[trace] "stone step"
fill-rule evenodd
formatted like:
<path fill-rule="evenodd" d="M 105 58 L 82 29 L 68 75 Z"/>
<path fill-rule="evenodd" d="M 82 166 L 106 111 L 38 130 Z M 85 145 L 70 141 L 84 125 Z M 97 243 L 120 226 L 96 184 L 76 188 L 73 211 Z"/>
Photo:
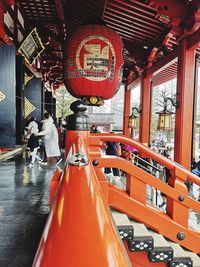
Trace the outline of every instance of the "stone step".
<path fill-rule="evenodd" d="M 163 261 L 164 263 L 165 261 L 169 262 L 173 260 L 174 252 L 172 248 L 169 245 L 165 238 L 161 235 L 151 229 L 148 229 L 149 234 L 151 235 L 154 240 L 154 249 L 150 252 L 149 257 L 150 261 L 157 262 Z"/>
<path fill-rule="evenodd" d="M 171 264 L 178 259 L 180 259 L 181 257 L 181 259 L 185 257 L 186 258 L 190 258 L 193 264 L 194 265 L 188 265 L 184 264 L 187 266 L 200 267 L 200 257 L 196 254 L 190 251 L 189 251 L 182 247 L 178 244 L 177 244 L 170 240 L 167 240 L 168 244 L 173 248 L 174 252 L 174 259 L 171 263 Z M 175 267 L 179 265 L 169 265 Z"/>
<path fill-rule="evenodd" d="M 118 229 L 119 230 L 123 230 L 120 234 L 122 239 L 127 240 L 128 244 L 129 251 L 136 252 L 140 251 L 144 251 L 148 252 L 149 262 L 167 262 L 167 267 L 200 267 L 200 257 L 196 254 L 183 248 L 179 245 L 167 239 L 167 240 L 161 235 L 151 229 L 145 227 L 145 225 L 127 217 L 126 215 L 116 210 L 112 210 L 113 219 Z M 130 233 L 134 235 L 132 240 L 130 234 L 128 238 L 124 238 L 123 235 L 124 231 L 122 225 L 126 230 L 126 228 L 130 230 L 132 226 L 133 232 Z"/>
<path fill-rule="evenodd" d="M 114 221 L 118 229 L 120 236 L 122 240 L 128 240 L 126 241 L 133 240 L 134 234 L 133 226 L 131 225 L 129 220 L 127 216 L 126 215 L 115 210 L 112 210 L 112 214 L 111 212 Z"/>
<path fill-rule="evenodd" d="M 132 241 L 129 241 L 128 246 L 130 251 L 149 251 L 153 250 L 154 246 L 154 241 L 151 235 L 149 235 L 149 233 L 146 227 L 142 224 L 129 218 L 129 223 L 130 225 L 130 222 L 133 227 L 134 231 L 134 237 Z"/>

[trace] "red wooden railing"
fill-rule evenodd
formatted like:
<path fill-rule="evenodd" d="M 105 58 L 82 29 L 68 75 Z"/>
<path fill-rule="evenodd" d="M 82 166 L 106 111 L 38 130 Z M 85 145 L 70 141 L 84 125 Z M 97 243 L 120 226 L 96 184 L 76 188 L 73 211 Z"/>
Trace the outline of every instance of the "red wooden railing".
<path fill-rule="evenodd" d="M 56 171 L 52 179 L 51 186 L 51 201 L 53 201 L 50 212 L 33 265 L 35 267 L 45 267 L 43 266 L 53 267 L 57 266 L 62 267 L 78 267 L 82 266 L 109 267 L 113 266 L 120 267 L 124 267 L 131 266 L 130 262 L 111 218 L 109 209 L 105 201 L 93 167 L 88 159 L 88 155 L 84 154 L 85 164 L 80 155 L 86 151 L 84 143 L 80 136 L 76 136 L 73 142 L 71 154 L 67 161 L 70 165 L 66 165 L 62 176 L 59 171 Z M 79 162 L 76 160 L 80 158 Z"/>
<path fill-rule="evenodd" d="M 144 223 L 174 241 L 197 253 L 200 253 L 200 234 L 188 227 L 188 210 L 191 209 L 200 213 L 200 203 L 190 198 L 184 183 L 187 179 L 199 185 L 200 181 L 198 177 L 173 162 L 154 152 L 148 148 L 137 142 L 121 135 L 101 134 L 90 134 L 87 132 L 78 132 L 72 131 L 67 133 L 71 143 L 71 150 L 68 144 L 66 149 L 69 153 L 63 173 L 57 170 L 52 179 L 50 188 L 51 210 L 40 243 L 33 265 L 33 267 L 75 266 L 94 266 L 98 267 L 117 266 L 121 267 L 126 266 L 131 266 L 111 218 L 108 206 L 111 206 L 127 214 L 135 219 Z M 172 175 L 170 185 L 164 183 L 149 173 L 127 161 L 117 157 L 104 157 L 101 153 L 101 145 L 102 141 L 110 141 L 128 144 L 136 148 L 143 156 L 148 157 L 167 167 L 170 171 Z M 123 191 L 116 187 L 108 183 L 106 178 L 102 171 L 102 167 L 115 167 L 119 168 L 127 173 L 127 190 Z M 148 204 L 146 200 L 146 188 L 147 184 L 163 192 L 168 197 L 167 206 L 167 214 L 161 211 Z"/>
<path fill-rule="evenodd" d="M 128 174 L 127 185 L 127 191 L 125 192 L 111 185 L 109 186 L 108 199 L 108 204 L 149 226 L 170 239 L 197 253 L 200 253 L 200 234 L 188 227 L 188 214 L 190 209 L 200 213 L 200 203 L 189 197 L 187 189 L 184 183 L 189 180 L 198 185 L 200 185 L 200 179 L 189 171 L 177 164 L 156 153 L 140 143 L 121 135 L 105 134 L 96 134 L 90 136 L 90 154 L 92 159 L 98 161 L 98 165 L 95 167 L 98 174 L 103 167 L 114 167 L 119 168 Z M 102 141 L 107 141 L 118 142 L 130 145 L 138 150 L 141 155 L 148 157 L 163 165 L 169 169 L 172 176 L 170 179 L 169 185 L 161 181 L 149 173 L 148 173 L 127 161 L 120 158 L 114 158 L 102 157 L 97 148 L 100 147 Z M 147 204 L 146 197 L 146 188 L 147 184 L 163 192 L 167 197 L 167 213 L 157 209 Z"/>

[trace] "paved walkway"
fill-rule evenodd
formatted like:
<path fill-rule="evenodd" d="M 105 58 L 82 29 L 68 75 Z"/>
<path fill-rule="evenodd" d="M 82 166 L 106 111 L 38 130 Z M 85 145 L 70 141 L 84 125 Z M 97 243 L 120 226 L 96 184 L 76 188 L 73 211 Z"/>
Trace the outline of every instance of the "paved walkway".
<path fill-rule="evenodd" d="M 56 167 L 39 166 L 37 163 L 31 170 L 27 165 L 28 163 L 23 157 L 23 155 L 16 155 L 14 159 L 12 159 L 0 162 L 0 267 L 31 267 L 39 242 L 49 210 L 49 184 L 52 174 Z"/>

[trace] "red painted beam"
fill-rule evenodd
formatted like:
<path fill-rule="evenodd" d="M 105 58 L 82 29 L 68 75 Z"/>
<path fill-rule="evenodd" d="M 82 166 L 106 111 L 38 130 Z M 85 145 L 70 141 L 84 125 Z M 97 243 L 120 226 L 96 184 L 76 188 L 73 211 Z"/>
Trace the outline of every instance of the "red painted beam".
<path fill-rule="evenodd" d="M 197 48 L 198 46 L 199 48 L 200 42 L 200 28 L 199 30 L 192 34 L 193 35 L 188 36 L 187 48 L 192 50 Z"/>
<path fill-rule="evenodd" d="M 161 68 L 165 66 L 167 64 L 173 60 L 178 56 L 179 49 L 178 47 L 175 49 L 166 56 L 163 59 L 156 63 L 151 67 L 146 70 L 146 74 L 148 75 L 152 74 L 157 71 Z"/>
<path fill-rule="evenodd" d="M 183 165 L 186 169 L 190 170 L 191 163 L 192 149 L 192 140 L 193 118 L 193 110 L 195 71 L 195 50 L 187 50 L 187 41 L 184 39 L 181 44 L 179 57 L 178 62 L 177 88 L 177 97 L 180 103 L 180 107 L 176 110 L 175 131 L 175 161 Z"/>
<path fill-rule="evenodd" d="M 150 115 L 151 97 L 151 75 L 145 76 L 143 75 L 141 79 L 141 106 L 142 110 L 140 116 L 140 131 L 139 138 L 140 142 L 145 143 L 143 144 L 149 145 L 150 126 Z"/>
<path fill-rule="evenodd" d="M 2 40 L 5 44 L 12 45 L 13 43 L 13 42 L 4 30 L 4 9 L 3 5 L 0 5 L 0 39 L 2 39 Z"/>

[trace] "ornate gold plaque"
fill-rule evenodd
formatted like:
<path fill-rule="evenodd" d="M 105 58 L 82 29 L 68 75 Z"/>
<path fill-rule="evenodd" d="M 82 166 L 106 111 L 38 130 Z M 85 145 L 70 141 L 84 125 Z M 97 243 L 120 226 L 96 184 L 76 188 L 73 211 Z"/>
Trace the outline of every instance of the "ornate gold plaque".
<path fill-rule="evenodd" d="M 25 106 L 25 118 L 26 118 L 37 108 L 25 97 L 24 96 L 25 104 L 24 102 Z"/>

